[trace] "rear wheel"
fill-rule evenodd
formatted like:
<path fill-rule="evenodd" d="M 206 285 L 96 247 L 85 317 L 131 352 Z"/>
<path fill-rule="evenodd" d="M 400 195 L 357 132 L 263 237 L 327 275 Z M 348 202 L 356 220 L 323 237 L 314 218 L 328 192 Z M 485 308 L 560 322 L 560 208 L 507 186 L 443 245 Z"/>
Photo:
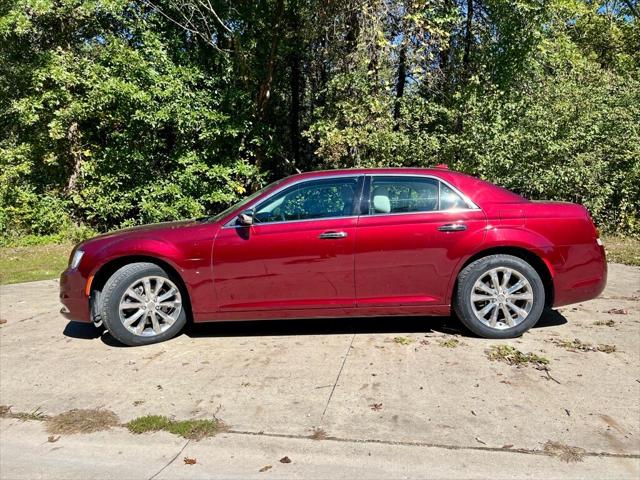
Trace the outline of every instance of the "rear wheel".
<path fill-rule="evenodd" d="M 174 279 L 158 265 L 144 262 L 125 265 L 114 273 L 106 283 L 99 297 L 98 313 L 100 318 L 111 335 L 122 343 L 132 346 L 143 345 L 160 342 L 171 338 L 181 331 L 186 322 L 186 314 L 183 302 L 185 294 Z"/>
<path fill-rule="evenodd" d="M 458 277 L 458 286 L 454 302 L 454 310 L 465 326 L 478 335 L 487 338 L 511 338 L 519 336 L 537 323 L 544 309 L 545 301 L 545 293 L 542 281 L 536 270 L 524 260 L 515 256 L 498 254 L 484 257 L 471 263 L 461 271 Z"/>

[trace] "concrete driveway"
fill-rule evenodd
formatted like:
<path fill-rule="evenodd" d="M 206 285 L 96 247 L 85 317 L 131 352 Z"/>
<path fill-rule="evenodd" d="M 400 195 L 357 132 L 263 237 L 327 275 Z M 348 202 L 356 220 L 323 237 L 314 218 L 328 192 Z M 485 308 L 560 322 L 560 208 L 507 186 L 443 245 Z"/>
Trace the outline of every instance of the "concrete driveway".
<path fill-rule="evenodd" d="M 58 313 L 57 282 L 46 281 L 0 287 L 0 405 L 11 406 L 11 412 L 57 414 L 73 409 L 102 408 L 115 412 L 122 423 L 151 413 L 183 419 L 219 417 L 230 427 L 228 432 L 195 443 L 164 432 L 134 436 L 121 426 L 93 434 L 66 435 L 51 444 L 42 421 L 0 417 L 0 478 L 291 478 L 541 478 L 637 478 L 640 474 L 640 268 L 610 264 L 608 288 L 599 299 L 546 313 L 539 325 L 520 339 L 501 342 L 470 337 L 453 318 L 348 319 L 210 324 L 190 327 L 183 335 L 163 344 L 126 349 L 107 334 L 99 337 L 92 326 L 66 322 Z M 485 351 L 502 343 L 549 359 L 548 371 L 489 360 Z M 324 433 L 325 439 L 309 439 L 314 431 Z M 196 464 L 185 464 L 184 458 L 195 458 Z M 288 455 L 291 464 L 278 461 Z"/>

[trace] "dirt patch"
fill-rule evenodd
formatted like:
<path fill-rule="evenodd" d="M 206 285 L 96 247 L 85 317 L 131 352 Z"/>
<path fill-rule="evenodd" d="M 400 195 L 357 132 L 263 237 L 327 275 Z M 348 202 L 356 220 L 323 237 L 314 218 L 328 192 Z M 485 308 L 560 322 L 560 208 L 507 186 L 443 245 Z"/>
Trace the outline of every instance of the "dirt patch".
<path fill-rule="evenodd" d="M 189 439 L 198 441 L 204 438 L 211 437 L 222 431 L 226 430 L 226 426 L 220 421 L 215 418 L 210 420 L 206 419 L 194 420 L 174 420 L 165 416 L 155 415 L 149 415 L 132 420 L 125 425 L 129 431 L 136 434 L 140 434 L 148 432 L 165 431 Z"/>
<path fill-rule="evenodd" d="M 611 327 L 615 326 L 615 321 L 611 319 L 609 320 L 602 320 L 596 321 L 592 324 L 594 325 L 599 326 L 604 326 Z"/>
<path fill-rule="evenodd" d="M 517 367 L 531 365 L 537 368 L 541 369 L 545 368 L 549 364 L 549 360 L 543 357 L 533 353 L 524 353 L 514 347 L 507 345 L 493 345 L 485 352 L 489 360 L 503 362 Z"/>
<path fill-rule="evenodd" d="M 109 410 L 99 409 L 75 409 L 46 419 L 47 431 L 52 434 L 67 434 L 90 433 L 106 430 L 119 425 L 119 420 L 117 415 L 113 412 Z"/>
<path fill-rule="evenodd" d="M 586 453 L 585 449 L 578 447 L 574 447 L 562 444 L 561 443 L 548 440 L 544 446 L 544 452 L 549 455 L 557 458 L 568 463 L 583 461 L 584 455 Z"/>

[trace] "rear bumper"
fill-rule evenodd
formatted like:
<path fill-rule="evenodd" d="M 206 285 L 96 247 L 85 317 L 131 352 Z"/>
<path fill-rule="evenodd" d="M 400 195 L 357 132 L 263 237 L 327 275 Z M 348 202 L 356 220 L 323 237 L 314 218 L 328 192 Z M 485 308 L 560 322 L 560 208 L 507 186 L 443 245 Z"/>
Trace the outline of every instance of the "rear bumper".
<path fill-rule="evenodd" d="M 590 300 L 599 296 L 606 287 L 607 277 L 607 265 L 604 247 L 595 243 L 591 244 L 569 246 L 563 253 L 564 261 L 562 267 L 556 269 L 556 274 L 554 280 L 554 307 Z"/>
<path fill-rule="evenodd" d="M 61 274 L 60 281 L 60 300 L 63 306 L 60 312 L 63 316 L 69 320 L 88 323 L 91 322 L 89 304 L 89 298 L 85 295 L 85 291 L 87 280 L 80 271 L 73 269 L 67 269 Z"/>

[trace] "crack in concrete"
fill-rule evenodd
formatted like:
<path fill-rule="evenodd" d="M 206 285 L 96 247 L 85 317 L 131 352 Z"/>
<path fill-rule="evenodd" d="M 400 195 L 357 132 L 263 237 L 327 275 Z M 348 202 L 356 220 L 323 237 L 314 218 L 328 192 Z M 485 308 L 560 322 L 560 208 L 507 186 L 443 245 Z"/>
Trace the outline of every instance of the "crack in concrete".
<path fill-rule="evenodd" d="M 148 479 L 148 480 L 152 480 L 156 477 L 161 473 L 179 457 L 186 447 L 187 447 L 191 440 L 189 438 L 175 456 L 165 465 L 157 472 Z"/>
<path fill-rule="evenodd" d="M 321 416 L 320 420 L 322 420 L 327 410 L 340 377 L 347 359 L 351 350 L 352 345 L 356 335 L 356 333 L 354 333 L 351 338 L 349 345 L 346 352 L 342 363 L 337 376 L 330 393 L 326 404 Z"/>
<path fill-rule="evenodd" d="M 399 441 L 376 439 L 358 439 L 330 436 L 326 437 L 321 440 L 315 440 L 308 436 L 292 434 L 269 433 L 252 431 L 228 430 L 224 433 L 239 435 L 258 436 L 262 436 L 274 438 L 281 438 L 320 441 L 329 441 L 349 443 L 368 444 L 375 444 L 399 446 L 435 448 L 450 450 L 466 450 L 496 452 L 533 455 L 552 456 L 543 450 L 536 449 L 514 448 L 507 448 L 483 446 L 470 446 L 434 443 L 430 442 L 408 441 Z M 636 459 L 640 459 L 640 454 L 604 452 L 590 452 L 586 451 L 580 455 L 591 457 L 629 458 Z"/>

